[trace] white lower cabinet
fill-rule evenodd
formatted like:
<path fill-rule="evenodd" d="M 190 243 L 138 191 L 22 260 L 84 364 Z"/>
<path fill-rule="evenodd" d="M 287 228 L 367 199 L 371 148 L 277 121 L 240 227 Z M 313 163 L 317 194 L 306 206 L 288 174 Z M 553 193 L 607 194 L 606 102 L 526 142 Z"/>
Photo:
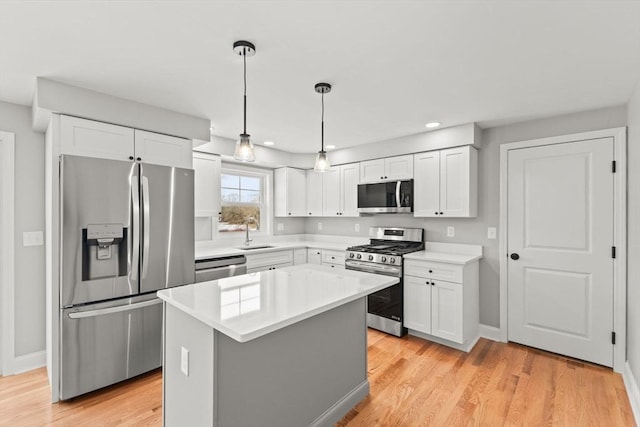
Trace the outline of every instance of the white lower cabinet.
<path fill-rule="evenodd" d="M 321 257 L 322 261 L 320 262 L 324 265 L 327 265 L 333 268 L 338 267 L 344 267 L 345 263 L 345 251 L 324 250 L 324 249 L 320 252 L 322 253 Z"/>
<path fill-rule="evenodd" d="M 282 251 L 277 251 L 255 254 L 247 254 L 246 259 L 247 273 L 252 273 L 286 267 L 293 265 L 294 261 L 293 250 L 280 250 Z"/>
<path fill-rule="evenodd" d="M 464 345 L 472 344 L 477 337 L 479 321 L 478 280 L 478 261 L 463 265 L 458 265 L 443 263 L 423 261 L 407 260 L 405 264 L 404 283 L 404 326 L 413 331 Z M 454 281 L 442 280 L 443 277 Z"/>
<path fill-rule="evenodd" d="M 307 249 L 305 248 L 301 248 L 299 249 L 294 249 L 293 252 L 293 263 L 294 265 L 298 265 L 307 263 Z"/>
<path fill-rule="evenodd" d="M 318 265 L 322 264 L 322 250 L 320 249 L 313 249 L 309 248 L 308 250 L 307 248 L 307 262 L 311 264 L 318 264 Z"/>

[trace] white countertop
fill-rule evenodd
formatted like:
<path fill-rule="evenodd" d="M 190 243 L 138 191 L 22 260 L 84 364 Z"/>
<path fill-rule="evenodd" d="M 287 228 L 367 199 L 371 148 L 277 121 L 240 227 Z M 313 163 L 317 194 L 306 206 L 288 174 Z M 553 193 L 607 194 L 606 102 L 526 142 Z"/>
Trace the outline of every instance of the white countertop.
<path fill-rule="evenodd" d="M 167 303 L 179 309 L 239 342 L 249 341 L 370 294 L 397 283 L 400 279 L 388 276 L 365 273 L 319 265 L 305 264 L 281 269 L 249 274 L 162 290 L 158 292 L 158 296 Z"/>
<path fill-rule="evenodd" d="M 473 262 L 482 258 L 482 255 L 478 255 L 460 254 L 439 252 L 425 251 L 420 251 L 404 255 L 404 259 L 411 260 L 429 261 L 453 264 L 464 265 Z"/>
<path fill-rule="evenodd" d="M 483 247 L 479 245 L 462 244 L 454 243 L 432 242 L 425 242 L 425 250 L 404 255 L 404 258 L 408 260 L 414 260 L 438 262 L 445 263 L 463 265 L 480 260 L 483 256 Z"/>

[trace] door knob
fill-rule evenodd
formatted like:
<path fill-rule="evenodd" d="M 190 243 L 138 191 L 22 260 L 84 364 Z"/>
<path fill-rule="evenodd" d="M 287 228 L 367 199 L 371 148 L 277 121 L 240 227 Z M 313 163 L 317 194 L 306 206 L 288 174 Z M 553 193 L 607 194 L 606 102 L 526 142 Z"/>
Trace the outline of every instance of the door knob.
<path fill-rule="evenodd" d="M 517 260 L 521 257 L 518 256 L 520 255 L 516 253 L 512 253 L 510 256 L 511 259 L 513 260 Z"/>

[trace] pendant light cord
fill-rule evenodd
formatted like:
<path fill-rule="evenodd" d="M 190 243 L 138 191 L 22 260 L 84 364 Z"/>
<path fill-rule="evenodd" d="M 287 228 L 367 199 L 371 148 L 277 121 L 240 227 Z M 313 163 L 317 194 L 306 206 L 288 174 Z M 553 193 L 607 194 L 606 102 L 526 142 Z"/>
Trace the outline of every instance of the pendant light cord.
<path fill-rule="evenodd" d="M 247 104 L 246 85 L 247 87 L 246 80 L 246 48 L 243 48 L 243 68 L 244 72 L 243 76 L 244 86 L 244 129 L 243 133 L 245 134 L 247 133 L 246 128 Z"/>
<path fill-rule="evenodd" d="M 322 92 L 321 95 L 322 112 L 321 115 L 321 151 L 324 152 L 324 92 Z"/>

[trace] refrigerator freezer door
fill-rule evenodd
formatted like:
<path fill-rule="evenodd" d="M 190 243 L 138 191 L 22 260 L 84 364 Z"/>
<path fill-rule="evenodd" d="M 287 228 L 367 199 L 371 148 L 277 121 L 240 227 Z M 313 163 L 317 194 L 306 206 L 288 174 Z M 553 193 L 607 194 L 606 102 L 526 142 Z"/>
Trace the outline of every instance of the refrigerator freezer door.
<path fill-rule="evenodd" d="M 61 310 L 61 352 L 60 399 L 67 399 L 130 378 L 161 366 L 162 324 L 162 301 L 153 295 L 122 299 L 105 303 L 91 304 L 82 307 Z"/>
<path fill-rule="evenodd" d="M 61 307 L 131 295 L 138 293 L 137 266 L 132 269 L 132 264 L 136 264 L 138 250 L 135 225 L 140 221 L 132 221 L 133 203 L 139 189 L 135 184 L 138 167 L 132 162 L 64 155 L 61 160 L 61 250 L 60 255 L 62 276 L 60 298 Z"/>
<path fill-rule="evenodd" d="M 140 178 L 141 186 L 142 233 L 141 244 L 140 292 L 143 293 L 185 284 L 194 283 L 195 277 L 194 232 L 194 196 L 193 185 L 194 179 L 193 170 L 155 165 L 141 164 Z"/>

